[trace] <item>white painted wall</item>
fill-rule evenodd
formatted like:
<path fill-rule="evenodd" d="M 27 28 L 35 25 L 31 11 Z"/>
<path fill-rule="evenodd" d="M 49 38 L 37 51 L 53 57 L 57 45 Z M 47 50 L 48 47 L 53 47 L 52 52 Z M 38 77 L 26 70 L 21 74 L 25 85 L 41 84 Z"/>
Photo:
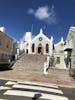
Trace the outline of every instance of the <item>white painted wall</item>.
<path fill-rule="evenodd" d="M 51 46 L 51 41 L 46 38 L 43 34 L 39 34 L 41 35 L 37 36 L 37 38 L 33 39 L 31 42 L 31 47 L 34 42 L 35 46 L 35 54 L 36 52 L 36 46 L 37 48 L 40 43 L 41 43 L 43 48 L 44 48 L 44 54 L 46 54 L 46 45 L 48 42 L 49 46 L 49 54 L 51 51 L 50 52 Z M 39 41 L 39 38 L 42 37 L 42 41 Z"/>

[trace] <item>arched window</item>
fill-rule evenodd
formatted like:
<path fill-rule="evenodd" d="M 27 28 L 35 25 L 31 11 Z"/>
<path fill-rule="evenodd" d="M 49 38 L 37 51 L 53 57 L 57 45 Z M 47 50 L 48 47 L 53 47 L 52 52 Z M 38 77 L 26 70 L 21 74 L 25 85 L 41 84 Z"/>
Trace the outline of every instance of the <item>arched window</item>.
<path fill-rule="evenodd" d="M 32 45 L 32 52 L 34 52 L 35 46 L 34 42 Z"/>
<path fill-rule="evenodd" d="M 40 42 L 38 45 L 38 53 L 41 54 L 42 54 L 42 44 Z"/>
<path fill-rule="evenodd" d="M 46 44 L 46 53 L 49 53 L 49 44 Z"/>
<path fill-rule="evenodd" d="M 42 45 L 43 44 L 39 43 L 38 47 L 42 47 Z"/>

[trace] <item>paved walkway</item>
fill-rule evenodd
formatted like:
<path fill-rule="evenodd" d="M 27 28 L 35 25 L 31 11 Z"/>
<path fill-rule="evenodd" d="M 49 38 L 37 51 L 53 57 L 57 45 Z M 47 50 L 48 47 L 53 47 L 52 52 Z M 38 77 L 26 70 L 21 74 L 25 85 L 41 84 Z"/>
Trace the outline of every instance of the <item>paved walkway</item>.
<path fill-rule="evenodd" d="M 66 87 L 62 87 L 54 84 L 42 83 L 44 84 L 37 82 L 21 81 L 16 81 L 4 80 L 0 80 L 0 100 L 9 100 L 7 99 L 11 100 L 15 99 L 13 100 L 75 100 L 75 94 L 74 96 L 75 90 L 75 89 Z M 3 86 L 2 84 L 3 82 Z"/>
<path fill-rule="evenodd" d="M 12 70 L 6 70 L 0 71 L 0 79 L 9 79 L 18 80 L 31 81 L 40 82 L 47 83 L 51 83 L 55 84 L 60 85 L 72 86 L 75 87 L 75 80 L 73 80 L 73 78 L 69 76 L 69 72 L 68 70 L 58 69 L 53 68 L 48 70 L 48 74 L 46 75 L 44 75 L 44 66 L 45 56 L 41 55 L 33 55 L 35 56 L 31 55 L 25 55 L 17 61 L 13 67 Z"/>
<path fill-rule="evenodd" d="M 0 71 L 0 79 L 7 79 L 18 80 L 31 81 L 40 82 L 47 83 L 51 83 L 55 84 L 60 85 L 72 86 L 75 87 L 75 79 L 74 81 L 72 77 L 69 77 L 68 70 L 63 70 L 55 69 L 51 69 L 48 74 L 49 75 L 45 75 L 42 73 L 37 72 L 33 71 L 30 72 L 29 70 L 29 72 L 21 69 L 22 70 L 18 70 L 14 69 L 12 70 L 10 70 Z"/>
<path fill-rule="evenodd" d="M 75 84 L 75 80 L 71 77 L 70 77 L 69 73 L 69 69 L 60 69 L 52 68 L 48 70 L 49 77 L 50 76 L 52 76 L 54 81 L 56 80 L 58 84 L 66 84 L 64 85 L 68 84 L 67 85 L 70 83 Z"/>

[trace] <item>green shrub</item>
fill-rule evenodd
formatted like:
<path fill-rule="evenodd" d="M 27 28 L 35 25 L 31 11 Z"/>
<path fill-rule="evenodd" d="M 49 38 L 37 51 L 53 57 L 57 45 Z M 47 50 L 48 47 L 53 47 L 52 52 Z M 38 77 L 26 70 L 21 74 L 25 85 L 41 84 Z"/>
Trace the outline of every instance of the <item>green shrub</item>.
<path fill-rule="evenodd" d="M 72 76 L 75 80 L 75 68 L 71 69 L 70 70 L 70 76 Z"/>
<path fill-rule="evenodd" d="M 9 64 L 8 62 L 0 62 L 0 69 L 4 68 L 8 68 Z"/>

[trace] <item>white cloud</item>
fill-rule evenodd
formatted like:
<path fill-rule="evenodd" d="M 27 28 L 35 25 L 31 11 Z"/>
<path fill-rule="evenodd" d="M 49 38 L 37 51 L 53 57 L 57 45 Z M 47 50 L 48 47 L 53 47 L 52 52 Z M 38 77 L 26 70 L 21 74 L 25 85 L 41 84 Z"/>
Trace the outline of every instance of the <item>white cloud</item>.
<path fill-rule="evenodd" d="M 28 14 L 34 14 L 34 10 L 33 9 L 29 9 L 28 12 Z"/>
<path fill-rule="evenodd" d="M 40 7 L 34 11 L 34 9 L 30 9 L 28 10 L 28 14 L 33 14 L 35 17 L 36 18 L 40 20 L 44 21 L 50 24 L 57 24 L 57 20 L 55 10 L 54 12 L 54 7 L 53 4 L 51 8 L 50 8 L 47 6 Z"/>
<path fill-rule="evenodd" d="M 35 17 L 41 20 L 43 20 L 49 17 L 50 13 L 48 11 L 48 7 L 46 6 L 44 7 L 40 7 L 36 10 L 35 15 Z"/>

